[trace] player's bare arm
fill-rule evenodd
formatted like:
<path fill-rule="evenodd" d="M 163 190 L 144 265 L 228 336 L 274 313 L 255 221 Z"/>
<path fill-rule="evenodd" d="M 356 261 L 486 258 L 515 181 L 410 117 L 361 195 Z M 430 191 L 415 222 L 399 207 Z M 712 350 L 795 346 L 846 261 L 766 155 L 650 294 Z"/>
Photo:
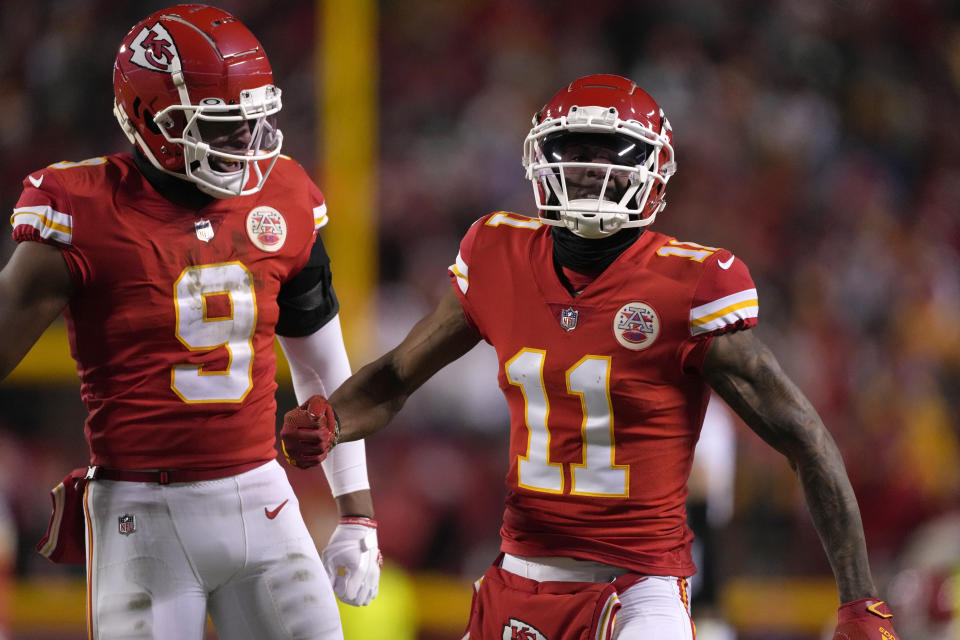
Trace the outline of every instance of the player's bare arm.
<path fill-rule="evenodd" d="M 18 245 L 7 264 L 0 272 L 0 335 L 4 336 L 0 344 L 0 379 L 4 379 L 17 365 L 44 331 L 66 307 L 71 293 L 71 277 L 59 248 L 37 242 L 23 242 Z"/>
<path fill-rule="evenodd" d="M 442 368 L 463 355 L 478 343 L 479 338 L 467 322 L 456 294 L 451 288 L 439 302 L 435 309 L 416 324 L 398 346 L 375 361 L 363 367 L 332 394 L 330 402 L 334 407 L 341 422 L 340 441 L 347 441 L 363 438 L 384 427 L 402 407 L 408 396 Z"/>
<path fill-rule="evenodd" d="M 877 593 L 871 576 L 859 508 L 839 450 L 815 409 L 801 391 L 782 370 L 774 355 L 751 330 L 720 335 L 714 339 L 703 365 L 704 375 L 714 389 L 762 439 L 788 458 L 802 485 L 807 504 L 835 575 L 841 603 L 873 596 Z"/>
<path fill-rule="evenodd" d="M 371 491 L 367 489 L 341 495 L 335 499 L 340 517 L 357 517 L 374 518 L 375 514 L 373 504 Z"/>

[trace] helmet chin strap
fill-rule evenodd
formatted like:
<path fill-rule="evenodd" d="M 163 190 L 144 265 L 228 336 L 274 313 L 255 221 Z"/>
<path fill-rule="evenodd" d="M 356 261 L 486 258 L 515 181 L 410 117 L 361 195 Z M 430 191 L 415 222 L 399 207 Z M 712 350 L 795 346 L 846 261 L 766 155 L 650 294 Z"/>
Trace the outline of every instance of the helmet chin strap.
<path fill-rule="evenodd" d="M 561 210 L 560 217 L 567 229 L 579 236 L 589 239 L 595 239 L 607 237 L 619 231 L 628 220 L 628 215 L 620 212 L 614 203 L 604 200 L 599 201 L 594 199 L 576 199 L 568 202 L 566 207 Z M 569 211 L 576 215 L 568 215 Z"/>

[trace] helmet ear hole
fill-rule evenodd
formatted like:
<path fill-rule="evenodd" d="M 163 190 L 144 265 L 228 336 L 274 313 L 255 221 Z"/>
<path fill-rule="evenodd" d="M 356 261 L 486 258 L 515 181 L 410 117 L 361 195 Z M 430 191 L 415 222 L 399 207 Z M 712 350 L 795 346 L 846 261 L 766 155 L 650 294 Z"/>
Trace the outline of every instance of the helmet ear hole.
<path fill-rule="evenodd" d="M 143 120 L 145 125 L 149 131 L 155 135 L 160 135 L 160 130 L 156 123 L 155 123 L 153 114 L 149 110 L 145 109 L 143 111 Z"/>

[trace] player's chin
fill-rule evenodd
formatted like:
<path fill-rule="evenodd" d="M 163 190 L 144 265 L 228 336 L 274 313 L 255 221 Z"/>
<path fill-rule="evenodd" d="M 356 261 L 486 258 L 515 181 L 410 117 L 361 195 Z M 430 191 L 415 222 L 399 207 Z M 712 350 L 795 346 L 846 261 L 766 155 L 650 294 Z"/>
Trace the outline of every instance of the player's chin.
<path fill-rule="evenodd" d="M 568 189 L 568 199 L 573 200 L 599 200 L 600 187 L 590 186 L 580 187 L 573 186 Z M 618 202 L 622 194 L 610 193 L 608 189 L 603 195 L 603 200 L 614 203 Z"/>

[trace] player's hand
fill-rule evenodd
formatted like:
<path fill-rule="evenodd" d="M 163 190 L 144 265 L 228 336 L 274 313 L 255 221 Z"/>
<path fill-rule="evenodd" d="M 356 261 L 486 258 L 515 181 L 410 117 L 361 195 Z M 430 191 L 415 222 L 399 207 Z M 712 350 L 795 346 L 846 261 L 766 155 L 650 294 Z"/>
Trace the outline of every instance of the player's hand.
<path fill-rule="evenodd" d="M 366 606 L 377 595 L 382 561 L 382 555 L 378 547 L 376 530 L 377 524 L 373 519 L 358 517 L 342 517 L 321 556 L 335 593 L 342 602 L 356 606 Z"/>
<path fill-rule="evenodd" d="M 339 436 L 339 421 L 332 407 L 324 396 L 314 395 L 301 405 L 287 412 L 284 417 L 284 423 L 280 433 L 281 446 L 284 456 L 291 465 L 302 468 L 310 468 L 322 462 L 331 448 L 337 443 Z"/>
<path fill-rule="evenodd" d="M 880 600 L 872 598 L 865 598 L 846 603 L 840 606 L 838 612 L 838 624 L 834 633 L 833 640 L 899 640 L 899 636 L 894 629 L 892 623 L 893 615 L 886 603 Z"/>

